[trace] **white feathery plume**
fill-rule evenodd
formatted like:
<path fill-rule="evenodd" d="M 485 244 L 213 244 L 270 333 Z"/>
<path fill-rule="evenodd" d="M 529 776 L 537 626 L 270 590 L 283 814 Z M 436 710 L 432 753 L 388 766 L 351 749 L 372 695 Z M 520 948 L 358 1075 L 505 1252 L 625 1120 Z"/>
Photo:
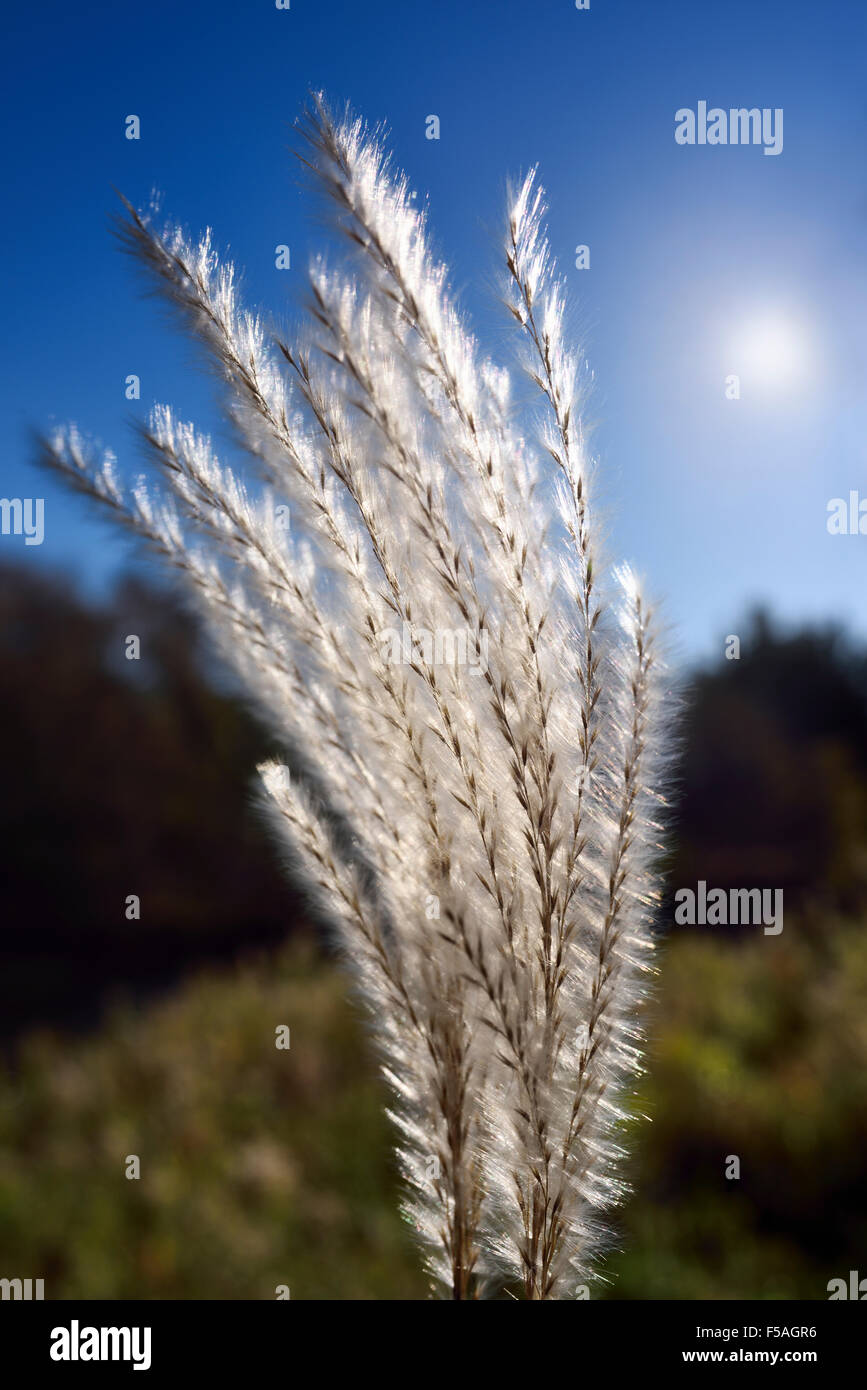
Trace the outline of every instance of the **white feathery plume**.
<path fill-rule="evenodd" d="M 367 1007 L 392 1099 L 407 1217 L 417 1234 L 435 1289 L 455 1299 L 494 1295 L 505 1287 L 530 1299 L 569 1298 L 595 1273 L 607 1236 L 603 1215 L 626 1191 L 617 1173 L 630 1086 L 641 1066 L 638 1008 L 649 981 L 668 701 L 649 608 L 629 570 L 603 575 L 589 498 L 590 465 L 580 421 L 580 362 L 564 340 L 565 298 L 542 226 L 544 202 L 533 171 L 510 201 L 505 252 L 508 306 L 521 331 L 519 358 L 539 392 L 540 418 L 523 422 L 513 404 L 511 372 L 484 355 L 457 308 L 405 179 L 393 170 L 378 136 L 349 114 L 337 118 L 317 95 L 304 121 L 305 163 L 332 204 L 350 253 L 335 267 L 313 260 L 308 321 L 293 344 L 241 304 L 234 267 L 218 257 L 209 231 L 197 242 L 127 207 L 119 235 L 201 345 L 223 384 L 232 462 L 221 460 L 212 441 L 160 405 L 142 431 L 150 473 L 126 487 L 109 452 L 101 455 L 72 428 L 43 443 L 42 458 L 150 543 L 184 577 L 214 639 L 284 746 L 286 760 L 261 767 L 262 796 L 291 865 L 335 935 Z"/>

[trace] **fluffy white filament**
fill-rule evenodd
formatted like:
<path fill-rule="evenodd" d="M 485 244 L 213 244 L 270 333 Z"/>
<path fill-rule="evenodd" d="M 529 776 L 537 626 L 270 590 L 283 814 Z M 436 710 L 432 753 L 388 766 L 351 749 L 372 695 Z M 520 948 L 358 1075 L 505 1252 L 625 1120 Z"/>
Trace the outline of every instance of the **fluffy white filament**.
<path fill-rule="evenodd" d="M 129 486 L 72 428 L 45 442 L 45 459 L 149 541 L 188 581 L 211 632 L 286 748 L 286 761 L 261 768 L 263 795 L 289 858 L 335 933 L 369 1010 L 392 1100 L 408 1214 L 438 1287 L 456 1299 L 491 1294 L 508 1285 L 531 1299 L 570 1298 L 592 1274 L 607 1235 L 603 1216 L 625 1191 L 617 1172 L 631 1083 L 641 1068 L 637 1012 L 651 971 L 654 864 L 661 836 L 663 681 L 649 608 L 629 570 L 602 573 L 591 508 L 590 464 L 579 416 L 580 363 L 564 339 L 564 296 L 543 229 L 544 202 L 533 173 L 511 198 L 504 248 L 505 300 L 516 323 L 517 356 L 540 394 L 532 430 L 523 429 L 512 404 L 510 373 L 484 356 L 457 309 L 404 179 L 393 171 L 378 138 L 350 115 L 337 119 L 318 98 L 304 121 L 305 161 L 330 202 L 348 251 L 343 264 L 313 263 L 309 323 L 292 346 L 241 305 L 233 266 L 220 262 L 208 234 L 197 244 L 128 208 L 120 234 L 204 347 L 223 384 L 227 412 L 248 466 L 221 460 L 212 441 L 159 405 L 143 433 L 152 472 Z"/>

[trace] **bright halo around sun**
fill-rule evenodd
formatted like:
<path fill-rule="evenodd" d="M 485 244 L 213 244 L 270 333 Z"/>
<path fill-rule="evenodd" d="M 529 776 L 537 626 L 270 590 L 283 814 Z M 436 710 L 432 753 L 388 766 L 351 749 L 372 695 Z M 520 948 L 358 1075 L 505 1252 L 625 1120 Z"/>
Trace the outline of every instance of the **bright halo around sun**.
<path fill-rule="evenodd" d="M 732 335 L 730 350 L 732 366 L 748 389 L 778 392 L 788 392 L 804 387 L 810 378 L 813 359 L 810 334 L 803 323 L 790 313 L 774 310 L 745 318 Z"/>

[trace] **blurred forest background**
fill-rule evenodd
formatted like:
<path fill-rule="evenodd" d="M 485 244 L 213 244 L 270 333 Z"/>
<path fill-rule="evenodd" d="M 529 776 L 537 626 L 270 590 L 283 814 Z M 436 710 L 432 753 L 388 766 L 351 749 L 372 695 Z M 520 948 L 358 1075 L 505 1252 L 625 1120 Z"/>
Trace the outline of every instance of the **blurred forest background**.
<path fill-rule="evenodd" d="M 400 1216 L 382 1093 L 345 980 L 284 878 L 252 803 L 252 770 L 270 743 L 203 651 L 193 626 L 169 595 L 130 577 L 101 610 L 82 602 L 68 579 L 9 567 L 0 571 L 0 778 L 2 785 L 0 1040 L 0 1277 L 45 1278 L 46 1298 L 274 1298 L 276 1285 L 289 1285 L 292 1298 L 421 1298 L 428 1292 Z M 636 1193 L 618 1216 L 618 1239 L 593 1298 L 827 1298 L 827 1281 L 867 1265 L 867 656 L 834 629 L 782 633 L 760 612 L 738 625 L 742 655 L 699 672 L 690 681 L 678 776 L 681 795 L 663 924 L 672 922 L 671 891 L 680 886 L 784 888 L 785 930 L 774 938 L 756 928 L 670 927 L 660 952 L 662 971 L 651 1015 L 648 1069 L 634 1106 L 653 1121 L 634 1127 L 629 1172 Z M 125 660 L 125 636 L 141 636 L 141 661 Z M 127 895 L 141 896 L 141 920 L 125 920 Z M 141 1180 L 125 1178 L 128 1154 L 141 1157 Z M 291 1028 L 291 1049 L 275 1048 L 277 1025 Z M 728 1155 L 740 1157 L 740 1180 L 725 1178 Z"/>

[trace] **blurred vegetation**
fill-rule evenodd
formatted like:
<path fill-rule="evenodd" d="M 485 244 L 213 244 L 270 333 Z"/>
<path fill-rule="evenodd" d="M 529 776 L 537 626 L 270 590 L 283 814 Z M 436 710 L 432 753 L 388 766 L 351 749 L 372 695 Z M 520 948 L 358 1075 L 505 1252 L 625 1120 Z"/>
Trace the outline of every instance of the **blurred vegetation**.
<path fill-rule="evenodd" d="M 36 1022 L 94 1023 L 106 998 L 120 988 L 143 999 L 206 958 L 230 958 L 255 946 L 281 943 L 300 911 L 250 805 L 253 768 L 272 749 L 265 735 L 213 669 L 191 623 L 169 593 L 150 590 L 132 577 L 121 585 L 111 606 L 101 611 L 81 604 L 60 578 L 0 569 L 0 820 L 4 969 L 0 974 L 0 1039 Z M 127 921 L 123 909 L 129 893 L 141 898 L 141 921 Z M 141 660 L 125 659 L 125 638 L 133 633 L 141 640 Z"/>
<path fill-rule="evenodd" d="M 754 935 L 747 943 L 674 935 L 662 953 L 660 991 L 650 1022 L 649 1072 L 636 1107 L 652 1121 L 635 1132 L 636 1156 L 630 1170 L 636 1193 L 621 1214 L 621 1251 L 610 1263 L 613 1296 L 624 1298 L 827 1298 L 827 1281 L 864 1265 L 867 1246 L 867 920 L 790 918 L 779 938 Z M 740 1157 L 740 1180 L 724 1176 L 730 1155 Z"/>
<path fill-rule="evenodd" d="M 74 1045 L 39 1032 L 26 1038 L 0 1092 L 0 1245 L 4 1267 L 39 1270 L 49 1298 L 275 1298 L 277 1285 L 288 1285 L 292 1298 L 423 1298 L 426 1289 L 407 1232 L 396 1215 L 397 1197 L 379 1085 L 338 974 L 310 946 L 295 945 L 272 958 L 217 974 L 207 970 L 172 997 L 142 1011 L 117 1010 L 107 1018 L 98 1037 Z M 275 1048 L 275 1029 L 284 1024 L 290 1028 L 290 1049 Z M 125 1177 L 127 1156 L 141 1159 L 141 1179 Z"/>
<path fill-rule="evenodd" d="M 47 1297 L 270 1298 L 286 1283 L 296 1298 L 419 1298 L 427 1291 L 402 1220 L 382 1093 L 346 983 L 276 869 L 274 855 L 250 805 L 251 770 L 269 741 L 206 658 L 186 617 L 165 595 L 130 580 L 103 611 L 87 607 L 63 583 L 8 570 L 0 583 L 0 753 L 3 842 L 2 1022 L 7 1058 L 0 1074 L 0 1275 L 45 1278 Z M 696 674 L 687 693 L 675 842 L 668 869 L 668 884 L 785 888 L 785 928 L 776 938 L 753 928 L 670 928 L 660 948 L 661 973 L 649 1023 L 648 1071 L 638 1095 L 628 1168 L 636 1192 L 623 1209 L 600 1295 L 618 1298 L 827 1298 L 826 1283 L 867 1261 L 867 657 L 834 629 L 783 634 L 758 613 L 742 635 L 742 657 Z M 142 921 L 126 922 L 122 904 L 130 891 L 142 895 Z M 142 662 L 124 661 L 124 636 L 142 636 Z M 124 1177 L 130 1154 L 141 1157 L 141 1180 Z M 275 1028 L 291 1028 L 291 1049 L 275 1048 Z M 725 1178 L 728 1156 L 740 1157 L 740 1180 Z"/>

